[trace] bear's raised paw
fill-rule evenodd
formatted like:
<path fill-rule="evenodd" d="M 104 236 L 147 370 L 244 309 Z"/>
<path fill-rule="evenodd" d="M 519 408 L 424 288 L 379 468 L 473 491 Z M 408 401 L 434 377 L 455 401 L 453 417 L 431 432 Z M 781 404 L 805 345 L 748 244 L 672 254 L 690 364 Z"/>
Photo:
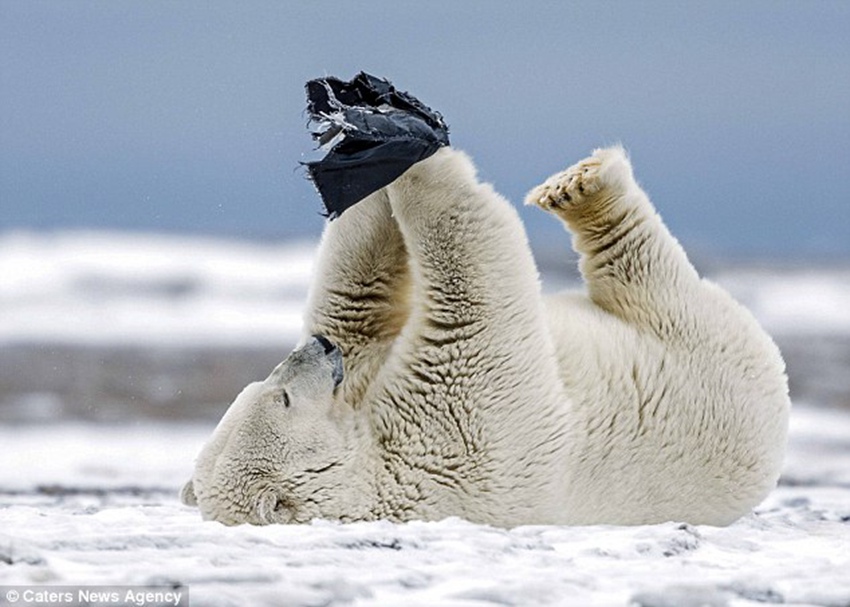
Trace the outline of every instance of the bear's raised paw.
<path fill-rule="evenodd" d="M 613 197 L 625 191 L 633 181 L 631 168 L 623 147 L 616 147 L 596 150 L 593 155 L 550 177 L 543 183 L 530 191 L 525 199 L 525 204 L 538 206 L 544 210 L 558 214 L 576 209 L 586 201 L 599 197 L 600 193 L 606 192 Z"/>

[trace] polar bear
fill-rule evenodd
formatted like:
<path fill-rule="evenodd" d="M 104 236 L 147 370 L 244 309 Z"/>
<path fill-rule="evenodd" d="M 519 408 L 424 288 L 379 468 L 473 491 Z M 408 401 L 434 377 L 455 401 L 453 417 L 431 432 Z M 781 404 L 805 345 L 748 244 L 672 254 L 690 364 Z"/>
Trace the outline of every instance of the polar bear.
<path fill-rule="evenodd" d="M 752 316 L 717 286 L 701 279 L 634 179 L 628 156 L 620 147 L 599 150 L 534 189 L 525 200 L 557 216 L 572 233 L 587 291 L 542 297 L 536 267 L 518 213 L 488 185 L 479 182 L 469 157 L 446 146 L 326 225 L 308 306 L 305 341 L 264 380 L 248 386 L 234 401 L 198 458 L 193 478 L 183 489 L 183 501 L 198 506 L 204 518 L 227 524 L 302 523 L 318 517 L 342 521 L 436 519 L 453 516 L 506 528 L 526 524 L 648 524 L 671 520 L 725 526 L 748 512 L 776 485 L 783 456 L 790 405 L 782 357 Z"/>

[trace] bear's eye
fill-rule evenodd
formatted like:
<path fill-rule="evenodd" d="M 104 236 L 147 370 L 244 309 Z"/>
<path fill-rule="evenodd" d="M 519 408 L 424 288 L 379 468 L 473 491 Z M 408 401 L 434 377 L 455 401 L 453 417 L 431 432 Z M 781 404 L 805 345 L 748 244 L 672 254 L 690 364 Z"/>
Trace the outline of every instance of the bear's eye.
<path fill-rule="evenodd" d="M 282 390 L 274 399 L 278 404 L 283 404 L 285 408 L 290 408 L 290 398 L 288 393 L 286 390 Z"/>

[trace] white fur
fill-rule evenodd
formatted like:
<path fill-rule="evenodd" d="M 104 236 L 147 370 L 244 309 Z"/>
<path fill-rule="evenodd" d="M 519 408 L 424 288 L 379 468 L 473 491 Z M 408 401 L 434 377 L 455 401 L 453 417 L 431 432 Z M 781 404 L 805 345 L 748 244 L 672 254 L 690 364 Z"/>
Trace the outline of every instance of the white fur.
<path fill-rule="evenodd" d="M 535 188 L 526 199 L 561 218 L 572 232 L 589 292 L 541 297 L 537 273 L 518 214 L 490 186 L 478 183 L 470 160 L 448 147 L 410 169 L 397 181 L 359 203 L 326 228 L 307 318 L 308 333 L 328 336 L 343 351 L 347 376 L 335 391 L 323 348 L 309 340 L 263 382 L 248 387 L 235 401 L 199 457 L 194 477 L 184 490 L 184 501 L 198 504 L 204 517 L 227 523 L 303 522 L 318 517 L 346 520 L 391 519 L 439 519 L 451 515 L 502 526 L 539 523 L 592 524 L 641 524 L 671 520 L 727 525 L 757 504 L 777 482 L 784 448 L 789 407 L 784 366 L 776 347 L 747 312 L 716 286 L 701 280 L 635 181 L 622 148 L 604 149 Z M 281 406 L 281 391 L 286 390 L 291 406 Z"/>

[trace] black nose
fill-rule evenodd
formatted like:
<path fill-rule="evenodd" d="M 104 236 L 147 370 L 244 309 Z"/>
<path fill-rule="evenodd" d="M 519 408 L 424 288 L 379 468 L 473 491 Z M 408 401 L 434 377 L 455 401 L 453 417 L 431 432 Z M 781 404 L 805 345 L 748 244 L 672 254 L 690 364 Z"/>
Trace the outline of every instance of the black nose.
<path fill-rule="evenodd" d="M 313 335 L 313 338 L 317 340 L 322 346 L 326 355 L 331 353 L 333 351 L 339 349 L 332 342 L 325 337 L 321 335 Z"/>
<path fill-rule="evenodd" d="M 335 386 L 338 386 L 342 381 L 344 377 L 344 372 L 343 357 L 339 348 L 324 336 L 320 335 L 313 335 L 313 338 L 323 347 L 325 355 L 329 357 L 333 364 L 333 370 L 332 374 Z"/>

